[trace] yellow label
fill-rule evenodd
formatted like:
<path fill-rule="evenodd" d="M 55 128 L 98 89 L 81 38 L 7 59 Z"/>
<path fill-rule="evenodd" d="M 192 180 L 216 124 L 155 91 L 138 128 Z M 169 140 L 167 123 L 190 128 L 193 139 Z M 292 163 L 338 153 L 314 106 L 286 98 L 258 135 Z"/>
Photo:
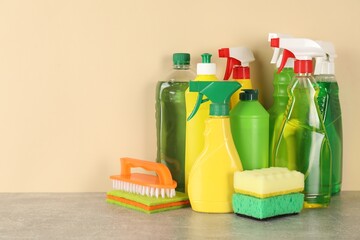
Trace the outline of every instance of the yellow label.
<path fill-rule="evenodd" d="M 201 104 L 198 111 L 194 117 L 190 120 L 186 122 L 186 134 L 185 157 L 185 191 L 187 191 L 188 179 L 190 171 L 196 159 L 204 148 L 204 142 L 205 120 L 209 117 L 210 105 L 209 100 L 208 102 Z M 194 108 L 197 100 L 198 94 L 197 92 L 190 92 L 188 88 L 185 93 L 186 107 L 186 113 L 187 119 Z M 219 79 L 214 75 L 199 75 L 193 80 L 198 81 L 215 81 Z"/>
<path fill-rule="evenodd" d="M 232 96 L 230 102 L 230 108 L 232 109 L 239 101 L 239 95 L 243 88 L 244 89 L 252 89 L 252 84 L 250 79 L 235 79 L 232 81 L 236 81 L 238 82 L 242 85 L 241 88 L 236 91 Z"/>
<path fill-rule="evenodd" d="M 213 213 L 224 213 L 233 212 L 232 205 L 232 195 L 234 192 L 234 187 L 233 183 L 234 179 L 234 173 L 237 171 L 242 171 L 242 165 L 238 154 L 234 145 L 230 129 L 230 121 L 228 117 L 211 117 L 206 121 L 205 140 L 205 145 L 203 150 L 200 155 L 196 160 L 191 170 L 189 178 L 188 193 L 193 211 Z"/>

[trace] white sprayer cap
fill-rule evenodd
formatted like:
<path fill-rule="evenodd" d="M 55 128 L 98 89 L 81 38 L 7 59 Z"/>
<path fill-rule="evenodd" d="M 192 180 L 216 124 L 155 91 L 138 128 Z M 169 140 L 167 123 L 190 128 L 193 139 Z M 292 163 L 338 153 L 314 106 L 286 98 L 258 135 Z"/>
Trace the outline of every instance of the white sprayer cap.
<path fill-rule="evenodd" d="M 277 64 L 277 67 L 279 67 L 281 62 L 283 49 L 279 48 L 274 48 L 274 52 L 271 60 L 271 64 Z M 292 35 L 277 33 L 269 33 L 268 36 L 268 42 L 271 42 L 271 39 L 276 38 L 290 38 L 291 36 Z M 288 64 L 285 65 L 285 67 L 293 67 L 293 62 L 294 61 L 290 61 L 292 64 L 291 66 Z"/>
<path fill-rule="evenodd" d="M 335 73 L 334 58 L 337 57 L 334 46 L 331 42 L 317 41 L 316 41 L 321 47 L 326 54 L 326 56 L 320 57 L 316 57 L 314 75 L 334 75 Z"/>

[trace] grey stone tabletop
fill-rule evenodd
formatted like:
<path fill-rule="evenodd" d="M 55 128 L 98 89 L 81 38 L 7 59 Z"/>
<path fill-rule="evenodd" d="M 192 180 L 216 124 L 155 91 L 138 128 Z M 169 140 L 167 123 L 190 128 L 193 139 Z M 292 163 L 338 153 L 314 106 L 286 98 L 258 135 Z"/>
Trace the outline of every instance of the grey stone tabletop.
<path fill-rule="evenodd" d="M 147 214 L 107 203 L 105 199 L 106 193 L 0 193 L 0 239 L 265 239 L 360 239 L 360 192 L 343 192 L 339 195 L 332 197 L 330 207 L 323 209 L 304 209 L 300 214 L 281 217 L 262 221 L 241 217 L 234 214 L 213 214 L 197 213 L 188 208 L 153 214 Z"/>

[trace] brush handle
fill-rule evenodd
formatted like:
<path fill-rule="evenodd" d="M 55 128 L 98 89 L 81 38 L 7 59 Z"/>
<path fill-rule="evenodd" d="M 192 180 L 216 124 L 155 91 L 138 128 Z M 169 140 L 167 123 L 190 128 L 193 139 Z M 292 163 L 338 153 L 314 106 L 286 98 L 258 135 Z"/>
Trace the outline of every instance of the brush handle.
<path fill-rule="evenodd" d="M 159 180 L 159 184 L 164 185 L 169 185 L 173 184 L 173 181 L 171 173 L 167 167 L 164 164 L 153 162 L 130 158 L 120 158 L 121 164 L 121 176 L 130 176 L 131 174 L 131 168 L 139 167 L 149 171 L 155 171 L 158 176 Z"/>

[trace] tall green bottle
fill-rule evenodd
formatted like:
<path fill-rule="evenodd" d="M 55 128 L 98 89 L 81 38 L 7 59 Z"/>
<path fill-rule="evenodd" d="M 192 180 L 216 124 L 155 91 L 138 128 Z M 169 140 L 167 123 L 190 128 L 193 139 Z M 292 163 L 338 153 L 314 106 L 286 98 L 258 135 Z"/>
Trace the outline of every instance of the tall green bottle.
<path fill-rule="evenodd" d="M 312 58 L 323 56 L 324 54 L 320 46 L 313 40 L 300 38 L 278 38 L 271 41 L 271 47 L 284 48 L 283 61 L 279 69 L 280 71 L 288 58 L 295 58 L 294 67 L 294 71 L 295 75 L 288 88 L 289 100 L 282 125 L 280 135 L 273 151 L 275 166 L 280 167 L 286 167 L 292 170 L 297 170 L 303 173 L 305 178 L 304 187 L 304 207 L 309 208 L 319 208 L 329 206 L 331 195 L 331 155 L 329 143 L 320 111 L 317 98 L 319 91 L 319 87 L 312 74 L 313 70 L 313 63 Z"/>
<path fill-rule="evenodd" d="M 326 53 L 326 57 L 317 57 L 314 72 L 315 79 L 320 88 L 318 99 L 319 106 L 329 140 L 332 158 L 332 189 L 331 191 L 332 195 L 338 194 L 341 190 L 342 178 L 342 162 L 343 152 L 342 129 L 342 123 L 341 110 L 339 98 L 339 88 L 335 76 L 334 58 L 336 57 L 335 49 L 332 43 L 327 42 L 317 41 Z"/>
<path fill-rule="evenodd" d="M 171 172 L 173 178 L 177 183 L 176 191 L 185 192 L 185 133 L 186 119 L 185 96 L 185 92 L 188 88 L 190 80 L 194 79 L 196 76 L 195 72 L 190 67 L 190 54 L 186 53 L 173 53 L 173 69 L 171 74 L 162 81 L 158 81 L 156 88 L 156 120 L 157 142 L 157 162 L 161 162 L 167 166 Z"/>
<path fill-rule="evenodd" d="M 241 160 L 244 170 L 249 170 L 269 167 L 269 136 L 268 138 L 269 130 L 269 114 L 260 103 L 258 100 L 258 90 L 248 89 L 244 89 L 240 94 L 240 100 L 230 112 L 231 131 L 236 148 Z"/>
<path fill-rule="evenodd" d="M 289 99 L 287 89 L 294 75 L 293 67 L 285 67 L 279 74 L 276 69 L 274 73 L 274 77 L 273 84 L 274 88 L 273 97 L 273 104 L 268 110 L 269 116 L 270 114 L 269 129 L 269 165 L 274 167 L 274 161 L 273 150 L 280 133 L 282 121 L 283 121 L 284 115 Z"/>

